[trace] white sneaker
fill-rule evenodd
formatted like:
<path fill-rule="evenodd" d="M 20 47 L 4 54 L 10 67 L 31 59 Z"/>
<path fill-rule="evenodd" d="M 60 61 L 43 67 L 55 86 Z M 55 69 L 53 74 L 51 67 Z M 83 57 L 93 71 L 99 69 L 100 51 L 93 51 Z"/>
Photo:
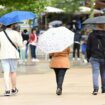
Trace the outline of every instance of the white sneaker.
<path fill-rule="evenodd" d="M 82 61 L 85 63 L 87 63 L 87 60 L 85 59 Z"/>
<path fill-rule="evenodd" d="M 35 62 L 35 59 L 33 57 L 32 62 Z"/>
<path fill-rule="evenodd" d="M 76 58 L 71 59 L 74 61 L 75 59 Z"/>
<path fill-rule="evenodd" d="M 78 61 L 80 61 L 80 58 L 77 58 Z"/>
<path fill-rule="evenodd" d="M 33 62 L 39 62 L 39 59 L 37 59 L 33 58 L 32 61 Z"/>
<path fill-rule="evenodd" d="M 39 59 L 35 59 L 35 62 L 39 62 Z"/>
<path fill-rule="evenodd" d="M 24 62 L 21 60 L 19 60 L 18 63 L 21 64 Z"/>

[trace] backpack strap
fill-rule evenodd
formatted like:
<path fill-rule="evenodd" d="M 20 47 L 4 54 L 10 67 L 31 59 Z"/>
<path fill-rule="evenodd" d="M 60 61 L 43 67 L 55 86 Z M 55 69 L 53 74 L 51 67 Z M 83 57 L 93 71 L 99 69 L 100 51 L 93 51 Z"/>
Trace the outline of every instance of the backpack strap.
<path fill-rule="evenodd" d="M 101 40 L 98 39 L 98 48 L 99 46 L 102 50 L 105 57 L 105 49 L 103 45 L 102 44 Z"/>
<path fill-rule="evenodd" d="M 11 40 L 7 34 L 5 30 L 2 31 L 5 33 L 5 34 L 7 38 L 14 47 L 17 51 L 17 47 L 16 46 Z"/>

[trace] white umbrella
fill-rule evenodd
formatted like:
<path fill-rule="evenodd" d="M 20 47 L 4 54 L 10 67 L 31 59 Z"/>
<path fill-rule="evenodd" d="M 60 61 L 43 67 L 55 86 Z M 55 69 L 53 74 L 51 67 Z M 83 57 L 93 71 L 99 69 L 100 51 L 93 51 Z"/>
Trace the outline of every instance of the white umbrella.
<path fill-rule="evenodd" d="M 74 33 L 68 29 L 62 26 L 61 27 L 55 28 L 51 28 L 46 31 L 41 35 L 39 37 L 38 43 L 37 47 L 43 51 L 43 52 L 48 53 L 58 52 L 62 51 L 66 48 L 72 45 L 74 40 Z"/>
<path fill-rule="evenodd" d="M 45 12 L 48 13 L 61 13 L 65 11 L 63 10 L 58 8 L 47 6 L 49 7 L 45 7 Z"/>
<path fill-rule="evenodd" d="M 79 9 L 80 10 L 75 13 L 77 14 L 90 14 L 91 10 L 91 8 L 84 6 L 80 6 Z M 101 10 L 94 9 L 94 11 L 93 9 L 94 14 L 101 14 L 105 13 Z"/>
<path fill-rule="evenodd" d="M 55 20 L 51 22 L 50 21 L 49 26 L 61 25 L 62 25 L 62 21 L 58 20 Z"/>

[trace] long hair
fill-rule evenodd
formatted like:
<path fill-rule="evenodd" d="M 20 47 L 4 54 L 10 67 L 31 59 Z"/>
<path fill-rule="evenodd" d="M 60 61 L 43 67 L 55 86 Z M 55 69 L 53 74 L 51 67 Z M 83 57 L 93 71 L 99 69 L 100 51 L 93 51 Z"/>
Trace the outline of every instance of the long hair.
<path fill-rule="evenodd" d="M 36 29 L 32 28 L 31 31 L 32 34 L 34 30 L 35 32 L 36 30 Z"/>

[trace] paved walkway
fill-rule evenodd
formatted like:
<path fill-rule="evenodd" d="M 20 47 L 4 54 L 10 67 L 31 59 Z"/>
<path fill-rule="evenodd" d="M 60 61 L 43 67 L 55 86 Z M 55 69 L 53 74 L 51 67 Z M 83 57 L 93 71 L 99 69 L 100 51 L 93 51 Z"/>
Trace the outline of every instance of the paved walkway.
<path fill-rule="evenodd" d="M 48 64 L 48 62 L 41 62 L 33 66 L 19 66 L 18 73 L 19 74 L 17 79 L 19 91 L 19 93 L 17 96 L 5 97 L 1 94 L 3 94 L 3 80 L 1 77 L 0 82 L 0 105 L 105 105 L 105 94 L 101 94 L 101 90 L 99 90 L 99 94 L 96 96 L 94 96 L 90 93 L 92 92 L 91 71 L 90 66 L 86 66 L 86 65 L 81 66 L 77 65 L 78 66 L 72 66 L 72 68 L 71 69 L 67 71 L 63 88 L 63 92 L 62 96 L 57 96 L 55 93 L 56 87 L 55 80 L 55 76 L 53 71 L 49 69 Z M 23 75 L 24 74 L 26 75 Z"/>

